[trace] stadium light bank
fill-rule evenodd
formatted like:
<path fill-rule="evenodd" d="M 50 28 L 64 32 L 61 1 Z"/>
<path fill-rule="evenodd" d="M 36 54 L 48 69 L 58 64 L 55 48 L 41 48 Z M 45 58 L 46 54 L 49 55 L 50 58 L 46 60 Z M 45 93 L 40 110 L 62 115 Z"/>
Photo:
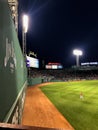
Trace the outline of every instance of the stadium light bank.
<path fill-rule="evenodd" d="M 76 57 L 76 66 L 79 67 L 79 56 L 83 55 L 83 52 L 80 50 L 77 49 L 73 50 L 73 53 Z"/>
<path fill-rule="evenodd" d="M 26 34 L 28 30 L 28 23 L 29 19 L 27 15 L 23 15 L 23 20 L 22 18 L 23 24 L 22 34 L 23 46 L 23 54 L 25 58 L 26 56 Z"/>

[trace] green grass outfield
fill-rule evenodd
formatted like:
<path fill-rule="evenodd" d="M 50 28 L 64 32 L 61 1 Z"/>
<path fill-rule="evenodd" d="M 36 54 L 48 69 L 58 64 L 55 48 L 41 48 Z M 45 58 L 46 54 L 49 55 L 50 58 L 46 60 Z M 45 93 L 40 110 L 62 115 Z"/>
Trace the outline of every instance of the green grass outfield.
<path fill-rule="evenodd" d="M 41 89 L 45 94 L 51 101 L 56 107 L 64 116 L 74 128 L 76 130 L 98 130 L 98 80 L 92 80 L 87 81 L 63 82 L 59 82 L 47 85 L 45 87 L 41 87 Z M 81 91 L 83 95 L 83 99 L 80 99 L 80 95 Z"/>

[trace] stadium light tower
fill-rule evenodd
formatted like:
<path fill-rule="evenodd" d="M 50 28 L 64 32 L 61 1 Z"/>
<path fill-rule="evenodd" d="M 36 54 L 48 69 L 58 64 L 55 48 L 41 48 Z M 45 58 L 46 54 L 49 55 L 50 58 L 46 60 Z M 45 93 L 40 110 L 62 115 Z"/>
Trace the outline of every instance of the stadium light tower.
<path fill-rule="evenodd" d="M 79 56 L 80 56 L 84 53 L 80 50 L 77 49 L 73 50 L 73 53 L 76 57 L 76 66 L 79 67 Z"/>
<path fill-rule="evenodd" d="M 26 59 L 26 34 L 28 30 L 28 23 L 29 19 L 27 15 L 23 15 L 23 20 L 22 18 L 23 22 L 23 26 L 22 33 L 23 45 L 23 54 Z"/>

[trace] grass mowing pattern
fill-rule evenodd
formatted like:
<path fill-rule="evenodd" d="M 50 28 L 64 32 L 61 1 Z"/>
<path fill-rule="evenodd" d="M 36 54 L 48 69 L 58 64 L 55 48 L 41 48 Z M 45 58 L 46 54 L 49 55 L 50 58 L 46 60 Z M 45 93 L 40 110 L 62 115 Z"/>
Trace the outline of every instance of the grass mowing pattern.
<path fill-rule="evenodd" d="M 66 82 L 61 82 L 55 83 L 48 85 L 44 86 L 46 87 L 41 87 L 41 89 L 50 100 L 56 107 L 64 116 L 74 128 L 76 130 L 98 130 L 98 80 L 93 80 L 91 81 L 84 81 Z M 84 98 L 82 99 L 80 99 L 80 94 L 82 91 Z"/>

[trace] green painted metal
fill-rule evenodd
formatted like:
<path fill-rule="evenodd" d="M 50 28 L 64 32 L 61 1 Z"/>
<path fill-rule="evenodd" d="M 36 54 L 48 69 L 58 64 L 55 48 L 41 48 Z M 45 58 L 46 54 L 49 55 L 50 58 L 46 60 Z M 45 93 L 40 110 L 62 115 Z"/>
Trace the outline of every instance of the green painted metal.
<path fill-rule="evenodd" d="M 15 101 L 18 96 L 18 95 L 21 90 L 27 79 L 27 71 L 26 67 L 22 53 L 19 43 L 19 42 L 16 31 L 14 25 L 14 23 L 12 19 L 10 10 L 8 5 L 8 1 L 6 0 L 0 0 L 0 122 L 2 122 L 4 118 L 5 118 Z"/>
<path fill-rule="evenodd" d="M 40 77 L 38 78 L 28 78 L 28 86 L 31 86 L 42 83 L 42 78 Z"/>

